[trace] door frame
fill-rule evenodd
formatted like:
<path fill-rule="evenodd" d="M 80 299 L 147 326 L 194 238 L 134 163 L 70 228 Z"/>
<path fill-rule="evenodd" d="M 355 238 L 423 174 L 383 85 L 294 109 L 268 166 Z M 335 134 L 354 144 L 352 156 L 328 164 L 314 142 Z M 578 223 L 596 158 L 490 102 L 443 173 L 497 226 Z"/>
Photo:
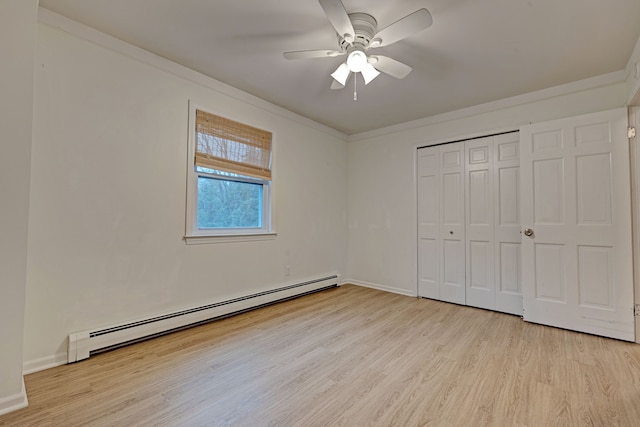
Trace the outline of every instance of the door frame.
<path fill-rule="evenodd" d="M 628 110 L 628 119 L 629 127 L 636 127 L 636 136 L 629 139 L 629 143 L 631 170 L 631 197 L 632 219 L 632 235 L 633 261 L 634 293 L 635 321 L 636 334 L 635 339 L 635 343 L 640 343 L 640 316 L 638 316 L 638 312 L 640 305 L 640 147 L 637 146 L 640 142 L 640 136 L 637 134 L 640 129 L 640 99 L 638 106 L 630 106 Z"/>

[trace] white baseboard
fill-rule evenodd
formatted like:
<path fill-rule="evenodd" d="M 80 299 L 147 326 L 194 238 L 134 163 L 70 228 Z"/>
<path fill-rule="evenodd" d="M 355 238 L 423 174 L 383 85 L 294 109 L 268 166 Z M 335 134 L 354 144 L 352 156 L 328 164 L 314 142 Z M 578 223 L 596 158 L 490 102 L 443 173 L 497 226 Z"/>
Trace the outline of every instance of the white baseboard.
<path fill-rule="evenodd" d="M 359 280 L 351 279 L 346 279 L 341 282 L 341 285 L 346 284 L 353 284 L 359 286 L 370 288 L 383 291 L 389 292 L 412 297 L 417 297 L 417 291 L 412 291 L 405 289 L 389 286 L 368 282 Z"/>
<path fill-rule="evenodd" d="M 226 300 L 157 315 L 150 317 L 112 325 L 90 330 L 79 331 L 71 333 L 68 338 L 68 347 L 67 362 L 72 363 L 88 358 L 93 354 L 117 348 L 174 331 L 255 309 L 260 307 L 336 286 L 340 281 L 340 277 L 337 273 L 326 277 L 315 278 L 269 290 Z"/>
<path fill-rule="evenodd" d="M 20 393 L 6 397 L 0 399 L 0 415 L 2 415 L 28 406 L 28 401 L 25 387 L 24 380 L 22 380 L 22 389 Z"/>
<path fill-rule="evenodd" d="M 58 366 L 63 365 L 67 363 L 67 353 L 65 352 L 63 353 L 59 353 L 41 358 L 23 362 L 23 374 L 25 375 L 33 373 Z"/>

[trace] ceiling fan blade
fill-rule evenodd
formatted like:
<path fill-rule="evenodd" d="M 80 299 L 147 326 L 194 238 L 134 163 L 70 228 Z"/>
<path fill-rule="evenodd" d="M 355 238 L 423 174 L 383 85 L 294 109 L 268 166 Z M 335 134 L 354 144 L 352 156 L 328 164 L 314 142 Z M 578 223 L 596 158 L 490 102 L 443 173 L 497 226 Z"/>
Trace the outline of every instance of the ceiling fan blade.
<path fill-rule="evenodd" d="M 332 50 L 306 50 L 302 51 L 295 51 L 282 53 L 286 59 L 304 59 L 317 58 L 334 57 L 342 55 L 347 52 L 343 52 Z"/>
<path fill-rule="evenodd" d="M 378 70 L 391 76 L 396 78 L 401 79 L 405 77 L 412 71 L 411 67 L 405 64 L 388 57 L 382 56 L 370 56 L 376 62 L 372 62 L 372 65 Z"/>
<path fill-rule="evenodd" d="M 351 42 L 355 35 L 355 31 L 344 6 L 341 0 L 319 0 L 320 4 L 332 25 L 335 29 L 339 36 L 346 38 L 345 35 L 351 36 Z"/>
<path fill-rule="evenodd" d="M 432 16 L 428 10 L 423 8 L 416 11 L 409 15 L 408 15 L 383 29 L 373 36 L 372 42 L 377 39 L 381 41 L 374 47 L 381 46 L 386 46 L 410 36 L 431 26 L 433 22 Z"/>

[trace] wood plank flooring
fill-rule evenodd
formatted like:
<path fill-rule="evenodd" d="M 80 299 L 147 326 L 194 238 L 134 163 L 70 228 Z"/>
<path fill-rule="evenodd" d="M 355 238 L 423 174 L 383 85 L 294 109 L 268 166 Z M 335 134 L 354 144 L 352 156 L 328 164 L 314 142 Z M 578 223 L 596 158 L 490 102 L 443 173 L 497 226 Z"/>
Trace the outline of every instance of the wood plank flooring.
<path fill-rule="evenodd" d="M 518 317 L 347 285 L 92 357 L 84 361 L 25 376 L 30 407 L 0 417 L 1 426 L 421 426 L 640 426 L 640 345 L 526 323 Z"/>

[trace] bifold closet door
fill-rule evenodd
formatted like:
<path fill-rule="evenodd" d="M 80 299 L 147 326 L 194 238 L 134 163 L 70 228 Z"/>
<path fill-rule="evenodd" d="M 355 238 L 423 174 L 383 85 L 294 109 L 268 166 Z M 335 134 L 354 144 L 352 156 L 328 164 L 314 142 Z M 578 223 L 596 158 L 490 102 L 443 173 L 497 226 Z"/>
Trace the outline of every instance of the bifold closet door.
<path fill-rule="evenodd" d="M 493 167 L 494 221 L 495 295 L 495 310 L 522 316 L 523 309 L 521 258 L 520 169 L 520 145 L 519 132 L 494 136 Z"/>
<path fill-rule="evenodd" d="M 519 168 L 519 137 L 517 132 L 472 140 L 465 142 L 466 248 L 466 305 L 519 315 L 522 315 L 522 302 L 520 268 Z"/>
<path fill-rule="evenodd" d="M 626 108 L 526 126 L 521 129 L 522 221 L 523 229 L 522 252 L 524 319 L 533 322 L 615 338 L 634 341 L 634 329 L 629 162 Z"/>
<path fill-rule="evenodd" d="M 493 137 L 465 141 L 465 190 L 466 212 L 466 301 L 467 305 L 494 310 L 496 289 L 494 269 L 494 216 L 493 171 Z"/>
<path fill-rule="evenodd" d="M 464 146 L 460 143 L 418 149 L 418 223 L 419 243 L 418 254 L 419 296 L 465 305 L 465 225 L 464 202 Z"/>
<path fill-rule="evenodd" d="M 520 256 L 519 167 L 519 139 L 517 131 L 495 136 L 418 149 L 418 292 L 419 296 L 520 315 L 522 311 Z"/>
<path fill-rule="evenodd" d="M 417 161 L 418 213 L 418 296 L 438 300 L 440 296 L 440 284 L 438 263 L 439 259 L 439 188 L 440 184 L 439 169 L 439 154 L 438 147 L 430 147 L 417 150 Z"/>

